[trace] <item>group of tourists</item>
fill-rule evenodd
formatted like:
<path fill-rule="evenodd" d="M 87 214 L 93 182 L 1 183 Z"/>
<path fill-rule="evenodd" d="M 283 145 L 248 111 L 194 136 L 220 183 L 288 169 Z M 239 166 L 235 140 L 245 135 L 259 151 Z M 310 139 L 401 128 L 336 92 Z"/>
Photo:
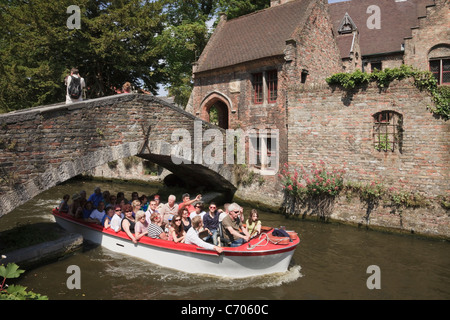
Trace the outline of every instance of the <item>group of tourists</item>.
<path fill-rule="evenodd" d="M 129 201 L 122 191 L 113 196 L 107 191 L 102 192 L 99 186 L 87 199 L 85 190 L 72 196 L 72 203 L 69 204 L 70 196 L 65 194 L 58 208 L 59 212 L 66 213 L 76 218 L 101 225 L 106 229 L 110 228 L 116 232 L 124 231 L 135 244 L 143 237 L 147 237 L 166 240 L 181 243 L 194 244 L 203 248 L 222 252 L 224 246 L 238 246 L 248 241 L 253 237 L 261 233 L 261 223 L 256 209 L 252 209 L 244 225 L 244 215 L 243 208 L 236 203 L 226 203 L 222 210 L 212 201 L 206 209 L 201 194 L 192 199 L 188 193 L 183 194 L 181 202 L 177 203 L 175 195 L 169 195 L 167 203 L 161 203 L 159 194 L 149 197 L 133 192 Z"/>

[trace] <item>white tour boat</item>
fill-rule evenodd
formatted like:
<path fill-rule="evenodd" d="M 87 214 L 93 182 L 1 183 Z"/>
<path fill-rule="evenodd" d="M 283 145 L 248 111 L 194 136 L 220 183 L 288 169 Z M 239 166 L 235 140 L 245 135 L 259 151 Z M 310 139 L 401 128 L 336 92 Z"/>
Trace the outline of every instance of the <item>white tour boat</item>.
<path fill-rule="evenodd" d="M 198 274 L 205 274 L 224 277 L 241 278 L 284 272 L 288 269 L 291 259 L 300 240 L 295 232 L 289 232 L 290 238 L 276 237 L 272 235 L 273 228 L 263 228 L 261 235 L 238 247 L 224 247 L 221 255 L 212 250 L 207 250 L 191 244 L 177 243 L 168 240 L 154 239 L 143 236 L 136 245 L 130 240 L 126 233 L 122 231 L 116 232 L 110 228 L 106 229 L 99 225 L 75 218 L 67 214 L 58 212 L 55 208 L 53 214 L 57 223 L 68 231 L 81 234 L 85 239 L 102 246 L 112 251 L 142 259 L 154 264 L 180 271 Z"/>

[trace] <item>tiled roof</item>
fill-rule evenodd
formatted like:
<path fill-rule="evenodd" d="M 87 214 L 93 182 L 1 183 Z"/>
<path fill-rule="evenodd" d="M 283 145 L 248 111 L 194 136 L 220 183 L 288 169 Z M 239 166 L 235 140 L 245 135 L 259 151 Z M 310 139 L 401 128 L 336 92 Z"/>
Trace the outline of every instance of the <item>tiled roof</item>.
<path fill-rule="evenodd" d="M 348 37 L 344 36 L 338 36 L 338 27 L 347 12 L 355 24 L 359 31 L 360 45 L 362 55 L 371 55 L 383 53 L 397 52 L 401 51 L 401 46 L 404 42 L 404 38 L 411 36 L 411 28 L 418 26 L 418 17 L 426 14 L 426 5 L 430 5 L 434 4 L 434 0 L 409 0 L 405 1 L 385 0 L 354 0 L 329 4 L 329 11 L 339 47 L 343 58 L 348 57 L 349 50 Z M 368 8 L 374 5 L 380 7 L 380 29 L 368 29 L 368 20 L 375 12 Z"/>
<path fill-rule="evenodd" d="M 200 58 L 198 62 L 197 72 L 205 71 L 238 64 L 263 58 L 282 55 L 286 45 L 285 41 L 291 38 L 296 28 L 304 25 L 307 18 L 309 5 L 316 0 L 298 0 L 290 2 L 243 16 L 227 21 L 221 29 L 216 30 Z"/>

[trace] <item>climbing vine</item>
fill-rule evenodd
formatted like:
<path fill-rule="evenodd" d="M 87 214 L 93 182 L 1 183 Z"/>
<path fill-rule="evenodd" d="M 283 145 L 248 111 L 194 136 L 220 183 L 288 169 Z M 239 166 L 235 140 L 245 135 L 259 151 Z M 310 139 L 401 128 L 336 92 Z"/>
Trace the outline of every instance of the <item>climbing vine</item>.
<path fill-rule="evenodd" d="M 421 90 L 427 90 L 430 94 L 435 104 L 436 107 L 428 106 L 431 112 L 441 117 L 445 120 L 448 120 L 450 116 L 450 89 L 445 86 L 438 86 L 437 81 L 431 72 L 417 70 L 408 65 L 403 65 L 398 68 L 387 68 L 381 71 L 377 70 L 371 73 L 365 73 L 359 70 L 352 73 L 338 73 L 333 75 L 326 79 L 327 83 L 330 85 L 339 85 L 348 90 L 353 89 L 356 87 L 366 85 L 375 81 L 380 88 L 386 88 L 393 80 L 401 80 L 406 78 L 413 77 L 415 86 Z"/>

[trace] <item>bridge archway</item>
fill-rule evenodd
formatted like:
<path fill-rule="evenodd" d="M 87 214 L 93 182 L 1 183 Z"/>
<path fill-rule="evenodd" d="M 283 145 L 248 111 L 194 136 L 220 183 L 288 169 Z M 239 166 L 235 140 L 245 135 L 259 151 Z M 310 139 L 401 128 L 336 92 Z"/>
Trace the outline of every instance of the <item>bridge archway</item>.
<path fill-rule="evenodd" d="M 171 104 L 152 96 L 137 94 L 128 94 L 90 100 L 69 105 L 61 104 L 41 107 L 0 115 L 0 135 L 5 143 L 0 144 L 0 217 L 44 191 L 100 165 L 131 156 L 137 156 L 153 162 L 165 168 L 189 182 L 200 181 L 207 187 L 223 192 L 231 198 L 236 189 L 234 181 L 234 166 L 225 164 L 210 165 L 202 164 L 174 164 L 171 157 L 173 141 L 171 136 L 174 129 L 182 129 L 194 135 L 194 122 L 198 121 L 202 122 L 202 131 L 214 127 L 179 108 Z"/>

